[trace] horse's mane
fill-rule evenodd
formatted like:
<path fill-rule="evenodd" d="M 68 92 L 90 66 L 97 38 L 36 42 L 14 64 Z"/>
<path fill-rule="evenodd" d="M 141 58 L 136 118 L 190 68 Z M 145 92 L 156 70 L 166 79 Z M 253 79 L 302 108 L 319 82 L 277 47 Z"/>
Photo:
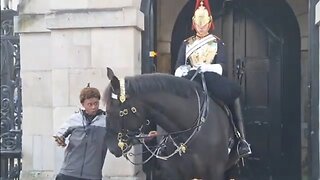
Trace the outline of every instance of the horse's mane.
<path fill-rule="evenodd" d="M 127 77 L 125 78 L 126 84 L 126 91 L 127 91 L 129 95 L 136 95 L 148 93 L 153 92 L 163 92 L 172 93 L 176 95 L 185 97 L 194 96 L 194 94 L 195 90 L 200 91 L 201 91 L 201 87 L 196 83 L 187 79 L 179 77 L 176 77 L 172 75 L 161 73 L 153 73 L 151 74 L 145 74 Z"/>
<path fill-rule="evenodd" d="M 163 92 L 172 93 L 178 96 L 185 97 L 187 98 L 195 95 L 195 90 L 201 93 L 202 89 L 199 84 L 193 81 L 183 78 L 174 76 L 169 74 L 159 73 L 153 73 L 151 74 L 145 74 L 132 76 L 128 76 L 125 78 L 126 84 L 126 93 L 130 95 L 130 96 L 135 95 L 144 94 L 152 92 Z M 111 101 L 111 97 L 112 89 L 110 83 L 105 90 L 103 94 L 103 99 L 105 104 L 108 110 Z"/>

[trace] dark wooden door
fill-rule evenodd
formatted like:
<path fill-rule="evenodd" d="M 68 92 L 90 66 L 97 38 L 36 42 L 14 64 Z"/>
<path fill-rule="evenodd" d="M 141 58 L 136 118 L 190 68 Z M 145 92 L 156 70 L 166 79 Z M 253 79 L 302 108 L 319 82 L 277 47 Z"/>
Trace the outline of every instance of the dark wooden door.
<path fill-rule="evenodd" d="M 298 86 L 291 84 L 286 87 L 284 80 L 289 76 L 284 70 L 291 62 L 285 59 L 294 60 L 289 59 L 290 55 L 285 56 L 285 47 L 291 47 L 285 43 L 286 37 L 282 35 L 283 30 L 277 24 L 277 28 L 260 19 L 263 14 L 256 15 L 249 3 L 246 7 L 235 6 L 221 17 L 216 20 L 216 29 L 214 33 L 219 35 L 224 40 L 227 51 L 227 57 L 232 61 L 229 61 L 227 76 L 237 81 L 242 86 L 242 96 L 241 96 L 247 139 L 251 145 L 253 153 L 246 161 L 246 166 L 240 169 L 239 178 L 252 180 L 256 179 L 263 180 L 275 179 L 279 180 L 294 179 L 300 179 L 299 155 L 288 151 L 289 140 L 283 140 L 291 133 L 285 129 L 293 124 L 298 124 L 298 121 L 287 122 L 289 116 L 285 114 L 289 107 L 284 105 L 290 102 L 285 97 L 289 86 L 299 88 Z M 296 127 L 296 133 L 292 134 L 291 138 L 299 138 L 299 129 Z M 292 146 L 293 151 L 299 152 L 299 144 Z M 290 95 L 290 98 L 299 98 Z M 292 116 L 300 115 L 298 113 Z"/>
<path fill-rule="evenodd" d="M 281 169 L 281 163 L 283 163 L 281 151 L 281 139 L 282 135 L 281 124 L 281 79 L 282 43 L 281 37 L 277 37 L 274 33 L 265 28 L 261 24 L 242 9 L 234 9 L 233 14 L 233 37 L 234 41 L 232 50 L 233 56 L 232 67 L 231 65 L 232 74 L 230 73 L 241 85 L 243 94 L 242 95 L 243 111 L 248 140 L 252 146 L 253 153 L 246 162 L 248 170 L 246 176 L 262 179 L 275 179 L 274 175 L 276 171 Z"/>

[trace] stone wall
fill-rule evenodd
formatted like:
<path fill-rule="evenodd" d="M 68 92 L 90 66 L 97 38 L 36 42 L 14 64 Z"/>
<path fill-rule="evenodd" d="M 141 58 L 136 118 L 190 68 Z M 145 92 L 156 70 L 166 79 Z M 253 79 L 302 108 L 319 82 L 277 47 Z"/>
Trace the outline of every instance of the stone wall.
<path fill-rule="evenodd" d="M 74 112 L 81 106 L 78 98 L 80 90 L 89 82 L 102 92 L 109 82 L 106 73 L 106 67 L 111 67 L 118 76 L 141 74 L 141 33 L 144 28 L 144 16 L 140 9 L 141 0 L 128 0 L 124 1 L 114 0 L 103 1 L 99 0 L 53 0 L 49 1 L 37 0 L 22 0 L 19 5 L 19 15 L 15 20 L 15 31 L 20 33 L 21 49 L 21 71 L 23 95 L 23 163 L 21 179 L 26 180 L 38 180 L 54 179 L 55 174 L 59 171 L 63 158 L 63 149 L 56 146 L 52 137 L 55 130 Z M 106 159 L 104 169 L 104 179 L 144 179 L 141 166 L 134 166 L 124 159 L 116 159 L 109 153 Z M 139 151 L 141 147 L 137 147 L 132 151 Z M 134 160 L 140 161 L 141 157 Z"/>

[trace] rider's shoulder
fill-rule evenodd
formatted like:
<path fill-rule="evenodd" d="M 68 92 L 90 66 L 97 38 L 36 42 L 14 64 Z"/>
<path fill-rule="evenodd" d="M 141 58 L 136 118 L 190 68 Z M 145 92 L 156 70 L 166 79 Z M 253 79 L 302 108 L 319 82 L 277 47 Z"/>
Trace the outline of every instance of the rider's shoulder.
<path fill-rule="evenodd" d="M 221 38 L 213 34 L 212 35 L 217 41 L 221 41 Z"/>
<path fill-rule="evenodd" d="M 196 40 L 196 36 L 194 35 L 189 37 L 185 39 L 184 38 L 184 43 L 190 44 L 194 42 Z"/>
<path fill-rule="evenodd" d="M 216 42 L 221 43 L 223 46 L 224 44 L 224 43 L 221 38 L 217 36 L 212 34 L 213 36 L 216 40 Z"/>

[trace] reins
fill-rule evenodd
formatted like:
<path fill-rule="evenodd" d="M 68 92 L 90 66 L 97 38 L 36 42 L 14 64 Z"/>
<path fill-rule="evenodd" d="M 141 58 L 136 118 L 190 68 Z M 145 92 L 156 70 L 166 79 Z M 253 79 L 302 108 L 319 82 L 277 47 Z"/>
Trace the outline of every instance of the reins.
<path fill-rule="evenodd" d="M 198 91 L 196 89 L 195 92 L 197 97 L 198 105 L 198 117 L 195 121 L 194 125 L 190 128 L 184 130 L 167 133 L 160 135 L 156 135 L 158 136 L 162 136 L 162 138 L 159 143 L 154 150 L 150 149 L 148 145 L 145 142 L 145 138 L 148 137 L 141 133 L 137 136 L 136 137 L 144 146 L 151 155 L 144 161 L 141 163 L 136 163 L 132 161 L 127 157 L 129 156 L 134 156 L 138 154 L 128 153 L 130 154 L 126 153 L 123 154 L 132 164 L 139 165 L 147 163 L 151 158 L 155 157 L 159 159 L 166 160 L 167 160 L 178 153 L 181 157 L 183 153 L 186 153 L 187 147 L 187 145 L 197 132 L 200 131 L 202 125 L 206 120 L 208 115 L 209 107 L 209 100 L 206 83 L 205 82 L 204 74 L 202 73 L 201 73 L 203 89 L 204 98 L 202 102 Z M 162 148 L 166 146 L 165 144 L 169 142 L 169 140 L 171 141 L 175 148 L 175 149 L 171 154 L 164 156 L 160 155 L 161 151 Z M 192 131 L 191 135 L 182 143 L 178 143 L 176 142 L 174 137 L 171 136 L 176 135 L 177 135 L 189 132 Z M 200 73 L 199 67 L 191 79 L 192 80 L 195 78 L 198 73 Z"/>
<path fill-rule="evenodd" d="M 202 104 L 201 101 L 200 96 L 198 92 L 198 91 L 194 90 L 197 96 L 198 104 L 198 117 L 195 121 L 194 125 L 190 128 L 184 130 L 168 133 L 166 133 L 162 135 L 158 135 L 158 136 L 162 136 L 162 138 L 159 143 L 154 150 L 150 149 L 148 145 L 145 142 L 145 138 L 149 137 L 141 133 L 135 138 L 139 139 L 140 143 L 144 145 L 144 146 L 151 155 L 144 161 L 140 163 L 136 163 L 132 161 L 127 157 L 129 156 L 134 156 L 139 154 L 127 153 L 129 152 L 123 153 L 123 154 L 126 159 L 130 162 L 135 165 L 139 165 L 147 163 L 151 158 L 155 157 L 158 159 L 167 160 L 178 153 L 181 157 L 184 152 L 185 154 L 187 149 L 187 145 L 194 136 L 200 129 L 203 123 L 205 122 L 207 113 L 208 107 L 208 102 L 206 97 L 203 102 Z M 165 156 L 160 155 L 162 148 L 166 146 L 165 144 L 169 142 L 170 139 L 172 143 L 176 149 L 170 154 Z M 175 142 L 175 138 L 171 136 L 185 133 L 190 131 L 192 131 L 191 135 L 182 143 L 179 143 Z"/>

